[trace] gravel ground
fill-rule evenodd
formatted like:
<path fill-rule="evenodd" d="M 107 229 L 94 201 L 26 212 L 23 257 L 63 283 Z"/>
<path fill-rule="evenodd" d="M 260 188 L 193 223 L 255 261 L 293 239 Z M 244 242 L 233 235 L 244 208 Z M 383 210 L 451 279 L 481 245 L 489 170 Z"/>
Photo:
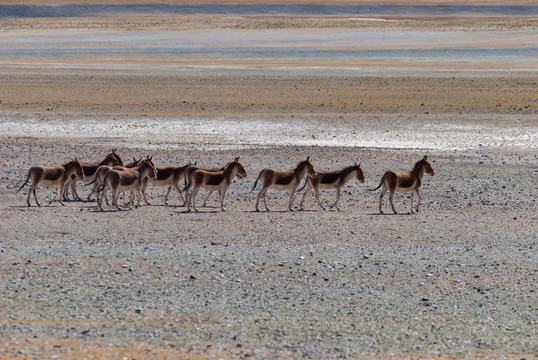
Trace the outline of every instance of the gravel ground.
<path fill-rule="evenodd" d="M 424 179 L 422 212 L 413 216 L 405 214 L 409 198 L 396 195 L 395 202 L 402 215 L 377 215 L 377 194 L 364 190 L 375 186 L 386 168 L 407 170 L 423 152 L 404 150 L 278 146 L 254 149 L 191 152 L 163 151 L 153 155 L 160 165 L 198 159 L 203 165 L 221 164 L 239 155 L 248 172 L 247 180 L 235 180 L 226 198 L 227 212 L 219 212 L 215 199 L 199 213 L 187 213 L 174 192 L 170 207 L 162 206 L 163 187 L 149 189 L 153 205 L 127 212 L 98 212 L 94 202 L 70 202 L 65 206 L 25 207 L 25 191 L 14 194 L 24 176 L 29 158 L 38 163 L 48 163 L 59 156 L 99 157 L 114 145 L 125 158 L 154 153 L 141 146 L 136 153 L 114 141 L 102 147 L 77 142 L 9 138 L 2 141 L 2 182 L 0 215 L 3 219 L 0 244 L 2 293 L 1 328 L 4 356 L 23 354 L 30 356 L 92 354 L 105 345 L 118 355 L 147 342 L 148 356 L 153 352 L 166 356 L 187 350 L 207 356 L 302 357 L 353 357 L 418 354 L 427 358 L 435 354 L 485 356 L 533 356 L 536 348 L 536 166 L 536 153 L 487 151 L 430 152 L 436 176 Z M 268 198 L 273 212 L 253 212 L 256 192 L 248 192 L 262 167 L 289 168 L 309 154 L 318 169 L 342 167 L 360 157 L 366 176 L 365 185 L 351 181 L 344 189 L 340 211 L 319 211 L 311 195 L 307 198 L 306 211 L 286 212 L 287 193 L 271 192 Z M 323 202 L 334 200 L 334 192 L 322 192 Z M 53 195 L 51 190 L 39 189 L 40 198 Z M 48 351 L 43 340 L 56 344 Z"/>
<path fill-rule="evenodd" d="M 472 68 L 436 69 L 423 64 L 375 65 L 374 75 L 319 70 L 280 70 L 235 59 L 246 68 L 228 69 L 214 59 L 219 69 L 164 71 L 168 59 L 151 58 L 149 68 L 127 56 L 99 63 L 76 58 L 58 59 L 53 67 L 43 59 L 0 59 L 11 64 L 0 71 L 0 184 L 0 358 L 190 358 L 381 358 L 416 359 L 537 358 L 537 339 L 537 168 L 536 71 L 508 71 L 505 67 L 479 63 Z M 198 213 L 187 213 L 174 191 L 169 206 L 163 206 L 164 188 L 147 187 L 152 204 L 132 211 L 98 211 L 95 202 L 71 202 L 40 207 L 26 207 L 26 188 L 17 193 L 31 165 L 56 166 L 73 158 L 98 161 L 115 147 L 124 160 L 151 154 L 157 165 L 182 165 L 190 161 L 206 166 L 219 166 L 239 156 L 248 173 L 247 179 L 233 181 L 226 198 L 227 212 L 220 212 L 215 198 Z M 352 180 L 343 189 L 340 211 L 321 211 L 310 193 L 304 211 L 286 211 L 288 193 L 268 192 L 270 212 L 253 212 L 257 191 L 250 192 L 258 172 L 266 166 L 287 170 L 309 155 L 317 170 L 338 169 L 360 160 L 366 177 L 364 185 Z M 394 199 L 400 215 L 378 215 L 378 192 L 369 192 L 387 169 L 407 171 L 427 153 L 437 174 L 423 179 L 421 212 L 408 215 L 409 197 L 399 194 Z M 276 125 L 280 135 L 263 136 L 263 126 Z M 322 190 L 321 200 L 329 204 L 336 194 Z M 39 199 L 52 196 L 51 188 L 38 188 Z M 172 124 L 168 131 L 158 124 Z M 84 196 L 90 189 L 79 187 Z"/>

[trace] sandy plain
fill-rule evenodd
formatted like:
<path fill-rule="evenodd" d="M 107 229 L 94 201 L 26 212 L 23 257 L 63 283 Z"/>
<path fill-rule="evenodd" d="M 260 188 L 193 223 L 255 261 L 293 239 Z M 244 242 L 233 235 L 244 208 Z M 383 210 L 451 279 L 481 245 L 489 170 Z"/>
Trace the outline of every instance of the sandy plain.
<path fill-rule="evenodd" d="M 377 19 L 203 16 L 52 19 L 18 19 L 2 21 L 0 66 L 0 168 L 0 282 L 0 358 L 409 358 L 532 358 L 537 356 L 537 139 L 536 62 L 532 52 L 537 19 Z M 214 199 L 199 213 L 187 213 L 174 192 L 170 206 L 162 206 L 163 188 L 149 188 L 152 205 L 129 211 L 96 211 L 95 202 L 70 202 L 65 206 L 25 207 L 26 190 L 16 193 L 31 165 L 56 165 L 75 157 L 92 161 L 100 159 L 113 147 L 126 159 L 151 154 L 158 165 L 182 165 L 191 160 L 212 167 L 240 156 L 249 176 L 233 183 L 226 198 L 227 212 L 219 212 Z M 318 169 L 336 169 L 360 160 L 367 180 L 362 184 L 352 181 L 344 188 L 341 211 L 319 211 L 310 194 L 304 211 L 286 212 L 287 193 L 269 193 L 271 212 L 254 213 L 255 192 L 249 192 L 259 171 L 264 167 L 289 168 L 308 155 Z M 394 197 L 401 215 L 378 215 L 378 193 L 369 192 L 386 169 L 405 171 L 427 153 L 437 174 L 424 180 L 422 212 L 408 216 L 409 197 Z M 463 60 L 441 54 L 432 35 L 444 34 L 457 50 L 463 41 L 476 51 L 463 54 Z M 237 49 L 254 47 L 248 42 L 263 43 L 266 52 L 249 58 Z M 316 56 L 299 56 L 335 39 L 341 43 Z M 342 36 L 353 31 L 360 41 L 375 36 L 383 41 L 375 47 Z M 520 56 L 493 53 L 501 48 L 518 49 Z M 40 199 L 53 194 L 49 188 L 38 189 Z M 323 192 L 322 200 L 329 204 L 335 193 Z M 424 58 L 408 56 L 425 47 Z M 370 58 L 360 51 L 382 50 Z M 397 37 L 409 31 L 409 42 Z M 423 38 L 427 46 L 411 41 Z M 227 46 L 215 46 L 226 38 Z"/>

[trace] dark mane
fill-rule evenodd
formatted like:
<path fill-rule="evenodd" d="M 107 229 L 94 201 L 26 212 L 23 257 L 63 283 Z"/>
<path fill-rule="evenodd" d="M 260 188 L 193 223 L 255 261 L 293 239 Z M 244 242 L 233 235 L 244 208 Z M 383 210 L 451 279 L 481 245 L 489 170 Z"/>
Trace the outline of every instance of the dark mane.
<path fill-rule="evenodd" d="M 109 159 L 112 159 L 117 160 L 117 157 L 113 154 L 115 153 L 111 153 L 107 155 L 100 163 L 100 165 L 102 165 L 106 164 Z"/>
<path fill-rule="evenodd" d="M 300 168 L 299 167 L 304 165 L 309 162 L 308 158 L 307 160 L 302 161 L 297 164 L 296 168 Z"/>
<path fill-rule="evenodd" d="M 133 168 L 139 166 L 141 162 L 134 160 L 136 161 L 132 161 L 132 162 L 125 165 L 126 168 Z"/>
<path fill-rule="evenodd" d="M 414 166 L 412 171 L 416 171 L 415 172 L 419 170 L 423 165 L 426 160 L 422 159 L 420 161 L 416 162 Z"/>
<path fill-rule="evenodd" d="M 226 164 L 222 167 L 217 169 L 218 168 L 211 169 L 214 170 L 219 171 L 223 171 L 230 167 L 235 161 L 231 161 L 233 162 L 230 162 Z"/>
<path fill-rule="evenodd" d="M 359 166 L 357 165 L 351 165 L 353 166 L 349 166 L 341 170 L 343 177 L 347 176 L 348 174 L 354 170 L 359 168 Z"/>
<path fill-rule="evenodd" d="M 221 171 L 225 171 L 224 172 L 233 167 L 236 162 L 237 161 L 233 161 L 228 163 L 222 168 L 223 170 Z"/>
<path fill-rule="evenodd" d="M 74 165 L 77 161 L 73 160 L 72 160 L 67 163 L 62 165 L 62 167 L 66 168 Z"/>

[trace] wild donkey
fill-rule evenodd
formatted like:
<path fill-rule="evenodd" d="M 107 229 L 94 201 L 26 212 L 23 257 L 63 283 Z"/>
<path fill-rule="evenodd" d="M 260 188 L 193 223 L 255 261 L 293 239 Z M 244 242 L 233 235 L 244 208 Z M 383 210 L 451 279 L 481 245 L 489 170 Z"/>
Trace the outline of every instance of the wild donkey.
<path fill-rule="evenodd" d="M 187 205 L 187 200 L 189 196 L 190 183 L 192 182 L 192 176 L 195 171 L 200 170 L 211 172 L 217 172 L 222 171 L 233 162 L 230 162 L 220 168 L 206 168 L 198 166 L 195 164 L 188 166 L 185 170 L 185 178 L 184 176 L 185 185 L 184 189 L 185 195 L 185 205 Z M 209 191 L 202 205 L 205 207 L 208 200 L 211 195 L 214 191 L 207 190 Z"/>
<path fill-rule="evenodd" d="M 329 207 L 339 209 L 338 204 L 340 197 L 340 190 L 346 183 L 354 177 L 363 184 L 364 182 L 364 176 L 360 165 L 355 164 L 353 165 L 338 171 L 317 171 L 315 176 L 307 175 L 307 180 L 305 184 L 307 188 L 302 198 L 300 205 L 300 209 L 303 209 L 303 204 L 306 197 L 310 190 L 314 189 L 315 197 L 320 207 L 325 211 L 325 207 L 321 204 L 319 197 L 319 189 L 336 189 L 336 201 Z"/>
<path fill-rule="evenodd" d="M 424 173 L 434 176 L 434 171 L 427 159 L 429 159 L 425 155 L 424 158 L 416 163 L 412 171 L 404 173 L 401 173 L 389 170 L 382 177 L 379 186 L 374 189 L 367 189 L 370 191 L 374 191 L 382 187 L 382 191 L 379 200 L 379 210 L 382 214 L 382 201 L 387 190 L 390 192 L 389 199 L 390 204 L 395 215 L 397 213 L 393 204 L 393 198 L 394 192 L 404 193 L 411 192 L 410 213 L 413 213 L 413 196 L 415 192 L 418 197 L 418 201 L 416 209 L 417 213 L 419 210 L 419 206 L 422 198 L 418 192 Z"/>
<path fill-rule="evenodd" d="M 95 174 L 98 168 L 103 165 L 114 166 L 123 166 L 123 163 L 119 155 L 116 151 L 116 149 L 113 149 L 110 154 L 107 155 L 103 161 L 99 162 L 94 162 L 80 161 L 84 171 L 85 179 L 88 183 L 95 181 Z M 81 201 L 81 199 L 76 191 L 77 178 L 71 177 L 68 181 L 68 183 L 63 192 L 63 196 L 64 200 L 68 200 L 69 184 L 76 201 Z M 90 200 L 91 193 L 87 198 L 87 200 Z"/>
<path fill-rule="evenodd" d="M 155 180 L 148 178 L 144 183 L 142 189 L 142 194 L 146 205 L 150 205 L 146 197 L 145 191 L 148 183 L 152 183 L 155 186 L 168 186 L 168 189 L 165 195 L 164 200 L 164 204 L 168 206 L 168 197 L 173 188 L 177 190 L 182 201 L 185 203 L 186 201 L 183 196 L 182 192 L 179 187 L 179 182 L 185 178 L 186 170 L 193 164 L 189 163 L 181 167 L 164 167 L 156 166 L 157 172 L 157 179 Z"/>
<path fill-rule="evenodd" d="M 123 210 L 118 203 L 118 195 L 120 191 L 132 191 L 131 200 L 129 204 L 129 208 L 132 209 L 133 197 L 135 191 L 139 199 L 138 200 L 136 207 L 139 207 L 141 199 L 141 190 L 144 180 L 149 177 L 157 178 L 157 172 L 150 156 L 142 162 L 138 169 L 120 170 L 112 169 L 107 172 L 104 178 L 103 184 L 101 190 L 101 196 L 98 205 L 100 210 L 104 210 L 102 206 L 102 200 L 108 188 L 112 189 L 113 197 L 113 205 L 115 205 L 118 210 Z"/>
<path fill-rule="evenodd" d="M 113 166 L 103 165 L 98 168 L 94 176 L 94 181 L 87 184 L 89 185 L 93 183 L 93 187 L 91 192 L 88 196 L 89 199 L 94 192 L 96 194 L 96 198 L 99 202 L 100 197 L 100 193 L 99 193 L 98 189 L 102 188 L 103 181 L 105 176 L 108 171 L 113 169 L 120 170 L 128 170 L 140 167 L 143 158 L 137 159 L 133 157 L 133 161 L 125 166 Z M 107 197 L 105 193 L 104 197 L 107 205 L 109 205 Z M 124 194 L 123 193 L 124 201 L 124 205 L 126 206 L 127 202 Z"/>
<path fill-rule="evenodd" d="M 26 181 L 19 189 L 17 193 L 28 183 L 29 179 L 32 179 L 32 184 L 28 193 L 27 202 L 27 206 L 31 207 L 30 200 L 31 194 L 33 193 L 37 205 L 41 207 L 36 195 L 36 188 L 40 183 L 46 186 L 56 187 L 56 191 L 54 197 L 50 200 L 49 205 L 59 196 L 60 203 L 64 205 L 61 193 L 62 194 L 67 181 L 72 176 L 82 179 L 84 178 L 83 168 L 80 162 L 76 159 L 62 166 L 55 167 L 35 166 L 30 168 Z"/>
<path fill-rule="evenodd" d="M 257 212 L 259 209 L 259 201 L 262 196 L 266 211 L 270 211 L 266 202 L 266 196 L 267 190 L 271 187 L 279 191 L 284 191 L 288 190 L 290 193 L 290 198 L 288 206 L 289 211 L 293 211 L 292 207 L 295 195 L 295 191 L 299 185 L 306 173 L 312 176 L 315 174 L 313 166 L 308 157 L 305 161 L 300 162 L 295 169 L 285 171 L 275 170 L 271 168 L 266 168 L 261 171 L 257 178 L 251 191 L 252 192 L 255 188 L 259 179 L 261 179 L 262 187 L 258 194 L 255 207 Z"/>
<path fill-rule="evenodd" d="M 214 171 L 196 170 L 192 175 L 192 180 L 188 187 L 189 189 L 192 185 L 192 190 L 188 196 L 187 205 L 187 210 L 190 211 L 191 201 L 196 212 L 198 212 L 195 202 L 197 193 L 200 187 L 202 187 L 209 191 L 218 191 L 219 193 L 221 210 L 225 212 L 224 205 L 224 199 L 226 192 L 232 181 L 234 176 L 236 176 L 240 179 L 246 177 L 247 173 L 243 166 L 239 161 L 239 156 L 234 161 L 228 164 L 223 171 Z"/>

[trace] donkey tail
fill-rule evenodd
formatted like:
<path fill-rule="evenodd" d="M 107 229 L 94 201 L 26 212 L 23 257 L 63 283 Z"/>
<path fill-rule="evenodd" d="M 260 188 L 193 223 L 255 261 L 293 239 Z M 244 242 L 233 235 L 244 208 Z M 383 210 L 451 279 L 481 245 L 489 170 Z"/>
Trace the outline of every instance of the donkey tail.
<path fill-rule="evenodd" d="M 300 189 L 296 190 L 296 194 L 297 193 L 301 191 L 307 186 L 309 179 L 316 179 L 318 175 L 317 173 L 314 175 L 306 174 L 306 179 L 304 184 Z"/>
<path fill-rule="evenodd" d="M 96 193 L 98 193 L 102 192 L 105 187 L 107 180 L 106 181 L 108 173 L 109 172 L 107 172 L 104 177 L 103 180 L 98 189 L 96 189 Z M 88 185 L 93 183 L 96 182 L 98 177 L 96 175 L 95 180 L 88 184 Z"/>
<path fill-rule="evenodd" d="M 383 175 L 379 184 L 376 188 L 372 189 L 367 189 L 367 191 L 374 191 L 380 188 L 382 185 L 384 181 L 385 175 Z"/>
<path fill-rule="evenodd" d="M 26 180 L 18 190 L 17 193 L 19 193 L 22 189 L 28 182 L 29 180 L 30 174 L 28 174 Z"/>
<path fill-rule="evenodd" d="M 260 173 L 257 178 L 250 192 L 253 192 L 257 185 L 257 183 L 261 176 L 261 173 Z"/>
<path fill-rule="evenodd" d="M 183 191 L 187 191 L 191 186 L 192 182 L 192 179 L 189 179 L 189 183 L 187 180 L 187 176 L 185 176 L 184 179 L 184 186 L 185 186 L 183 190 Z"/>

